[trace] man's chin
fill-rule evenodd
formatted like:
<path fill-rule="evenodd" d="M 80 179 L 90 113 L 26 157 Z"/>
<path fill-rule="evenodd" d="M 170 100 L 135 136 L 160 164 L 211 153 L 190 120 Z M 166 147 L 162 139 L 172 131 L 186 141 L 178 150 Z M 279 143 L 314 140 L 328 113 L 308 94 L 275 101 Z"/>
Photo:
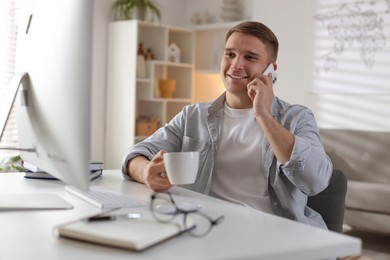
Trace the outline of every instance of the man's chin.
<path fill-rule="evenodd" d="M 247 81 L 241 80 L 229 80 L 225 82 L 226 89 L 227 88 L 228 88 L 232 90 L 245 91 L 247 90 Z"/>

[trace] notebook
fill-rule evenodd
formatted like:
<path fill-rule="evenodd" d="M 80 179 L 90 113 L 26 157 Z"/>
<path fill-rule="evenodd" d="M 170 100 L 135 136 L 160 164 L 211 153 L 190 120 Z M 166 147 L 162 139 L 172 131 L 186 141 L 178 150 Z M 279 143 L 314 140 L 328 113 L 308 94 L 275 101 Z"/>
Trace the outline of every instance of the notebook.
<path fill-rule="evenodd" d="M 140 213 L 142 218 L 136 219 L 122 219 L 90 222 L 85 219 L 76 221 L 62 225 L 56 228 L 57 235 L 61 237 L 73 239 L 110 246 L 123 248 L 136 251 L 141 251 L 154 245 L 158 244 L 182 233 L 186 231 L 183 225 L 183 216 L 179 215 L 170 223 L 161 223 L 155 220 L 151 215 L 148 209 L 127 210 L 121 209 L 122 210 L 110 212 L 109 215 L 115 215 L 127 213 Z"/>

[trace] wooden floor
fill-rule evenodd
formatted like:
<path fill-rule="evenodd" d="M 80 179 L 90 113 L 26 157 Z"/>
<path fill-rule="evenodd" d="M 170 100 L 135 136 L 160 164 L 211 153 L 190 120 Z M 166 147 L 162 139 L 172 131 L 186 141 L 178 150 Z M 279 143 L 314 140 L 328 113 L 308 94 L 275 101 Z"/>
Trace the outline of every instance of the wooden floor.
<path fill-rule="evenodd" d="M 362 255 L 357 257 L 352 257 L 342 258 L 342 260 L 390 260 L 390 234 L 381 234 L 359 231 L 354 230 L 350 230 L 345 232 L 345 234 L 356 237 L 362 239 Z"/>

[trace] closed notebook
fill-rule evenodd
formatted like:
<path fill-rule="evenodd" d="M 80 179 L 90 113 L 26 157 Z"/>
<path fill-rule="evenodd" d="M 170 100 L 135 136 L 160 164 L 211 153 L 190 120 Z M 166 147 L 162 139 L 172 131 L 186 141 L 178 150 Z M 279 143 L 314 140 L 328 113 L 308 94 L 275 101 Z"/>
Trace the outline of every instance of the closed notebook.
<path fill-rule="evenodd" d="M 142 215 L 140 219 L 125 219 L 89 222 L 86 220 L 82 220 L 74 222 L 57 227 L 58 236 L 94 243 L 140 251 L 180 234 L 185 231 L 185 230 L 182 224 L 182 216 L 177 216 L 173 222 L 169 223 L 161 223 L 153 219 L 153 218 L 147 210 L 139 210 L 138 212 Z M 115 214 L 111 212 L 110 215 Z"/>

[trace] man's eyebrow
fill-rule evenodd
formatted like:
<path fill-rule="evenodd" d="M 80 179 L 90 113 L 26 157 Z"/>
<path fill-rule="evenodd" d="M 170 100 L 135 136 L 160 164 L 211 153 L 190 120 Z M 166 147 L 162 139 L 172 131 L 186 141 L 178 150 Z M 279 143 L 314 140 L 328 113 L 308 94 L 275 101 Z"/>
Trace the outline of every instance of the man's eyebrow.
<path fill-rule="evenodd" d="M 252 55 L 252 56 L 256 56 L 257 57 L 261 55 L 259 54 L 254 52 L 248 51 L 245 53 Z"/>
<path fill-rule="evenodd" d="M 254 52 L 248 51 L 244 52 L 247 54 L 253 55 L 251 56 L 256 56 L 257 57 L 261 55 L 259 54 Z M 225 48 L 226 53 L 227 52 L 231 51 L 235 51 L 235 49 L 233 48 Z"/>

